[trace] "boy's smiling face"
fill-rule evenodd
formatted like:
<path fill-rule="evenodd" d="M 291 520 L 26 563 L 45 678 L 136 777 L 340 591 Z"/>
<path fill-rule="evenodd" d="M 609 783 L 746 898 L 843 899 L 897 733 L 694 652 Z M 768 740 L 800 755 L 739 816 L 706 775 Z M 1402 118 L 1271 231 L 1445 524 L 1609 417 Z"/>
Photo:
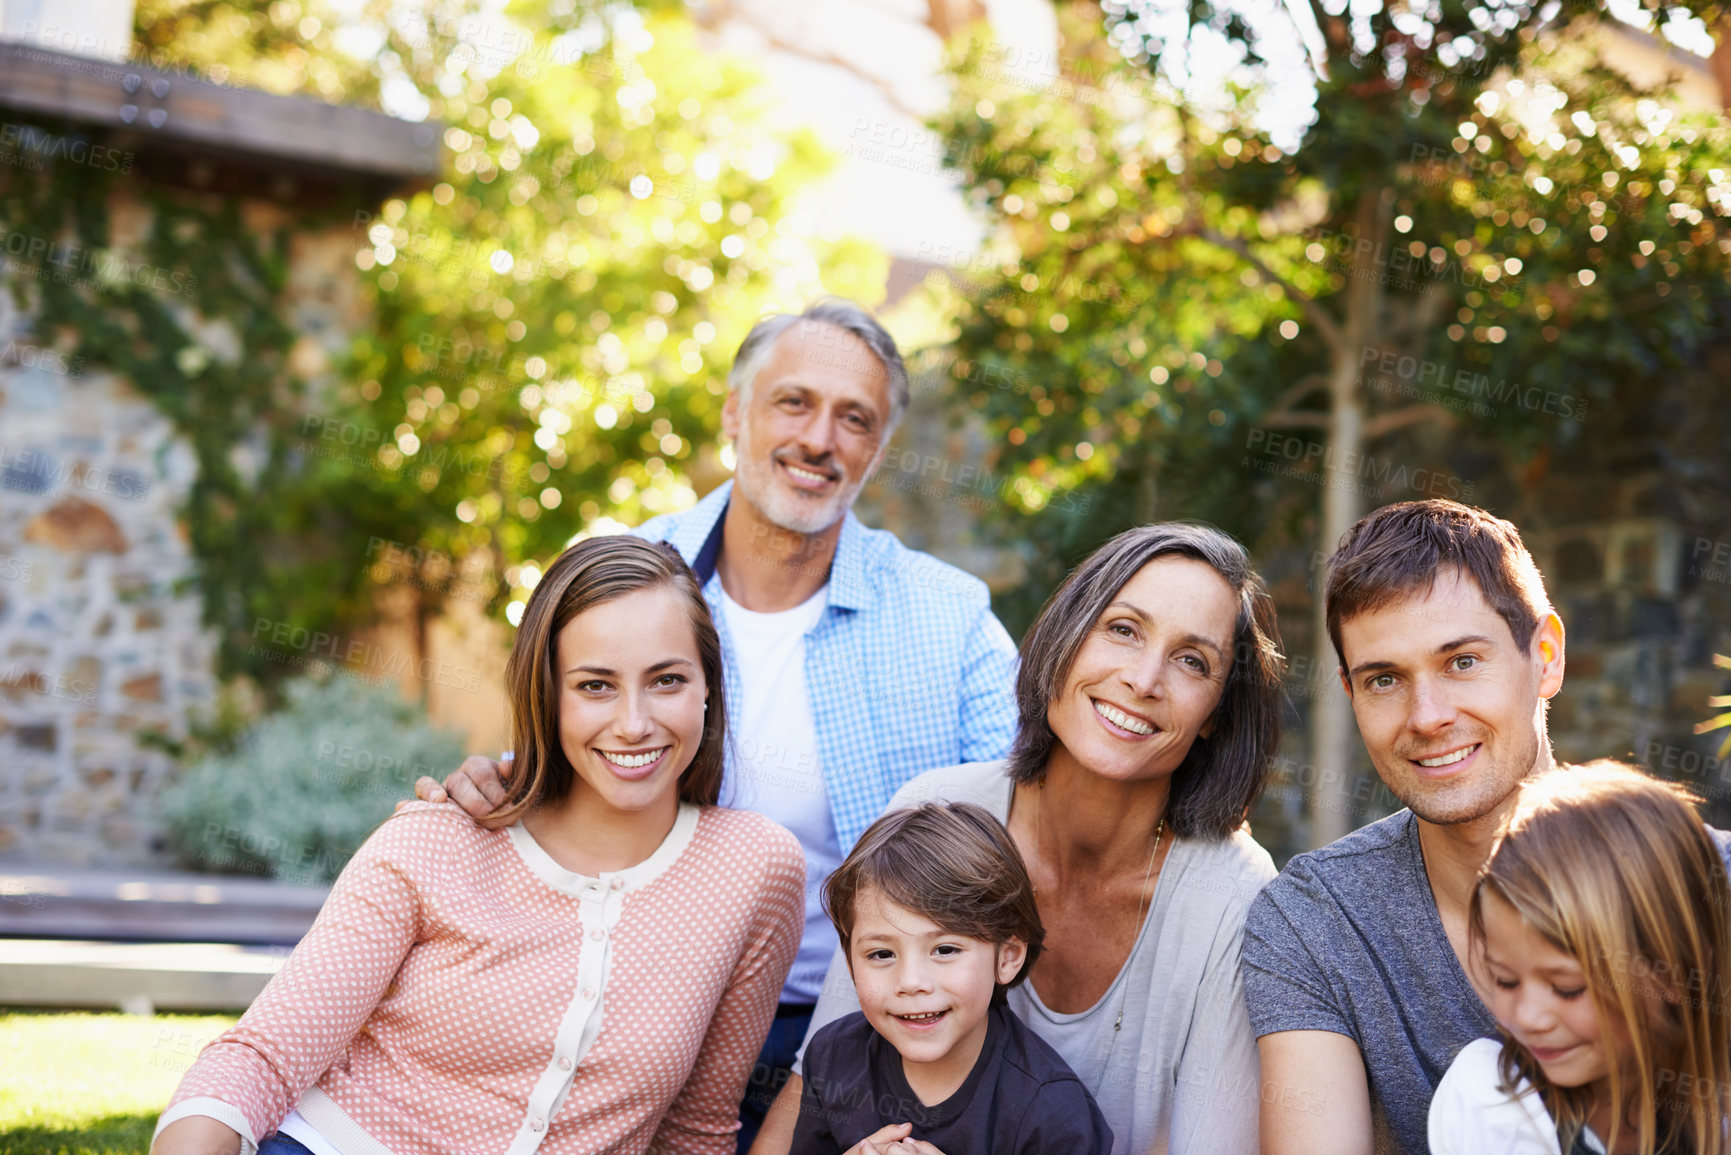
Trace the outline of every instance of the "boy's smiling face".
<path fill-rule="evenodd" d="M 855 898 L 848 959 L 861 1007 L 872 1027 L 900 1053 L 909 1084 L 929 1106 L 943 1100 L 963 1083 L 981 1052 L 987 1031 L 987 1015 L 996 985 L 1009 982 L 1020 971 L 1026 947 L 1018 938 L 996 944 L 948 932 L 924 916 L 888 901 L 876 888 L 866 888 Z"/>

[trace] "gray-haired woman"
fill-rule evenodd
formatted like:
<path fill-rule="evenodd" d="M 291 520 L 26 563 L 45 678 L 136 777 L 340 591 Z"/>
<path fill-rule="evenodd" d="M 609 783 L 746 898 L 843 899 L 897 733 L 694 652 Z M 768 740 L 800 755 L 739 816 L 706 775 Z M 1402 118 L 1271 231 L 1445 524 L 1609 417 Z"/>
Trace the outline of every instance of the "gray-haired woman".
<path fill-rule="evenodd" d="M 1272 603 L 1239 543 L 1210 527 L 1165 522 L 1121 533 L 1089 557 L 1050 598 L 1024 640 L 1017 686 L 1021 728 L 1009 760 L 933 770 L 904 785 L 891 808 L 933 799 L 974 801 L 1005 821 L 1030 869 L 1046 934 L 1044 950 L 1027 981 L 1010 993 L 1011 1008 L 1060 1053 L 1093 1093 L 1116 1137 L 1115 1154 L 1243 1155 L 1257 1148 L 1260 1080 L 1256 1045 L 1243 1002 L 1239 958 L 1244 917 L 1254 896 L 1277 873 L 1269 856 L 1244 829 L 1245 817 L 1265 785 L 1280 732 L 1282 656 Z M 754 1155 L 785 1155 L 799 1104 L 798 1078 L 783 1094 L 753 1149 Z M 857 1008 L 845 961 L 838 952 L 810 1030 Z"/>

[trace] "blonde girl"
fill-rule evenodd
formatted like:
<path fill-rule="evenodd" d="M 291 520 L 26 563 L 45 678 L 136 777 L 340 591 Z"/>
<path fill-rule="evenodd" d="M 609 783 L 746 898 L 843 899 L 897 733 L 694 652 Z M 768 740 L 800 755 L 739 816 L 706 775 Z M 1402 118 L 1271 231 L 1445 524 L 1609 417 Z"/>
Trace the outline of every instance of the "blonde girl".
<path fill-rule="evenodd" d="M 1731 1037 L 1726 1000 L 1731 998 L 1730 890 L 1719 841 L 1700 820 L 1688 791 L 1608 760 L 1547 774 L 1528 783 L 1476 884 L 1468 914 L 1474 980 L 1502 1029 L 1502 1039 L 1480 1039 L 1461 1051 L 1437 1088 L 1428 1122 L 1432 1155 L 1549 1155 L 1608 1152 L 1612 1155 L 1731 1155 L 1725 1132 L 1726 1105 L 1731 1084 Z"/>

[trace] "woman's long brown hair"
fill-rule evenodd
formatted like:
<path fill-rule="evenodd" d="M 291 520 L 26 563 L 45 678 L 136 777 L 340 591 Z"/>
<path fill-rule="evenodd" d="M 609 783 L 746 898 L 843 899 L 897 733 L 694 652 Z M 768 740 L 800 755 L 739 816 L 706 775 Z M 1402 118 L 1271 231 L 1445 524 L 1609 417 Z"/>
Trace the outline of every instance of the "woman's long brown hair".
<path fill-rule="evenodd" d="M 1611 1135 L 1599 1137 L 1614 1151 L 1624 1127 L 1635 1130 L 1642 1155 L 1684 1150 L 1695 1155 L 1731 1155 L 1723 1129 L 1731 1093 L 1731 890 L 1723 861 L 1687 790 L 1608 759 L 1551 772 L 1524 785 L 1517 807 L 1476 882 L 1469 909 L 1469 931 L 1475 957 L 1484 940 L 1483 901 L 1488 891 L 1508 902 L 1534 930 L 1581 965 L 1608 1051 L 1614 1047 L 1614 1025 L 1621 1025 L 1629 1041 L 1627 1054 L 1610 1053 L 1609 1095 L 1619 1107 Z M 1530 1052 L 1505 1033 L 1500 1072 L 1508 1088 L 1529 1079 L 1557 1124 L 1562 1150 L 1570 1150 L 1594 1106 L 1589 1089 L 1551 1085 Z"/>
<path fill-rule="evenodd" d="M 679 594 L 686 606 L 709 696 L 702 741 L 679 780 L 680 801 L 713 806 L 719 797 L 726 745 L 726 712 L 721 647 L 711 613 L 693 573 L 672 545 L 621 535 L 586 539 L 568 548 L 547 570 L 527 603 L 506 669 L 513 738 L 513 757 L 505 777 L 506 798 L 482 823 L 493 828 L 511 824 L 539 806 L 557 803 L 569 793 L 576 775 L 562 748 L 559 719 L 560 681 L 556 667 L 558 634 L 572 619 L 591 608 L 627 594 L 667 586 Z"/>

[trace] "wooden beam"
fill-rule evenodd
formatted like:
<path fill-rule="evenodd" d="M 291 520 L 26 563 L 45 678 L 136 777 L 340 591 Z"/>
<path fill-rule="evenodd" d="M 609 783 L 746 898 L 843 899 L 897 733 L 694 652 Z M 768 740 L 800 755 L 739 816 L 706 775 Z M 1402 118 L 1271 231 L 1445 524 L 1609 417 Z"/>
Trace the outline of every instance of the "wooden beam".
<path fill-rule="evenodd" d="M 412 123 L 357 108 L 230 87 L 138 66 L 70 55 L 19 43 L 0 43 L 0 112 L 60 118 L 112 130 L 114 146 L 147 153 L 154 150 L 201 153 L 314 176 L 335 183 L 359 183 L 417 187 L 433 183 L 440 171 L 442 126 L 434 122 Z"/>

